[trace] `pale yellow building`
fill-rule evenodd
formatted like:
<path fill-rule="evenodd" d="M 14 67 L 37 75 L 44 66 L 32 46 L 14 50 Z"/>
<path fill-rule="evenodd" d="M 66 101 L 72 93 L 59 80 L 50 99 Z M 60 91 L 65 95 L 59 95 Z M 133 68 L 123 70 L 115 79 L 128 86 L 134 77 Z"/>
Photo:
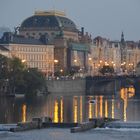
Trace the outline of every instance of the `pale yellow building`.
<path fill-rule="evenodd" d="M 93 74 L 91 75 L 97 75 L 99 74 L 99 70 L 105 65 L 111 66 L 113 67 L 115 72 L 119 72 L 120 70 L 121 63 L 120 54 L 120 46 L 118 42 L 112 42 L 104 38 L 98 36 L 98 37 L 95 38 L 93 42 L 90 46 L 89 62 L 89 66 L 90 70 L 89 72 Z"/>
<path fill-rule="evenodd" d="M 47 39 L 46 42 L 49 43 L 54 44 L 55 48 L 54 49 L 54 59 L 56 60 L 55 63 L 55 72 L 62 71 L 67 71 L 69 66 L 68 59 L 68 51 L 67 49 L 69 48 L 68 43 L 72 41 L 73 42 L 79 42 L 79 31 L 76 26 L 76 25 L 72 20 L 68 18 L 64 12 L 57 11 L 53 10 L 49 11 L 37 11 L 31 16 L 25 19 L 21 24 L 19 28 L 19 34 L 25 37 L 26 38 L 32 38 L 30 37 L 44 41 L 45 37 Z M 57 64 L 56 62 L 57 60 Z"/>
<path fill-rule="evenodd" d="M 138 47 L 138 43 L 131 41 L 126 41 L 126 45 L 127 49 L 126 54 L 126 68 L 129 74 L 130 73 L 135 72 L 136 67 L 140 61 L 140 48 Z"/>
<path fill-rule="evenodd" d="M 37 40 L 30 38 L 25 38 L 20 36 L 14 35 L 10 33 L 5 33 L 1 41 L 0 41 L 2 46 L 6 49 L 9 50 L 9 57 L 17 57 L 21 59 L 21 61 L 27 65 L 27 67 L 32 68 L 36 68 L 42 72 L 47 76 L 51 75 L 51 77 L 54 73 L 54 47 L 53 45 L 45 44 Z M 5 51 L 2 51 L 2 55 L 4 52 Z"/>

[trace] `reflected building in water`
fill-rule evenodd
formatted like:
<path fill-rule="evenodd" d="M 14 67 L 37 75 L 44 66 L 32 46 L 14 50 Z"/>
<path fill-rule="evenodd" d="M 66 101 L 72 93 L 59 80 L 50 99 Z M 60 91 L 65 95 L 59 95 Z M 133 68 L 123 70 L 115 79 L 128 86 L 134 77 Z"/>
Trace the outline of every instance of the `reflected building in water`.
<path fill-rule="evenodd" d="M 34 117 L 48 116 L 52 118 L 53 122 L 57 123 L 60 122 L 60 123 L 67 122 L 81 122 L 86 121 L 90 118 L 99 118 L 106 117 L 120 119 L 126 121 L 140 120 L 140 113 L 139 109 L 140 101 L 133 98 L 134 94 L 135 96 L 135 91 L 133 87 L 128 87 L 130 88 L 122 88 L 117 96 L 85 96 L 65 96 L 59 97 L 49 96 L 45 98 L 40 98 L 30 101 L 23 100 L 7 99 L 1 99 L 0 102 L 0 109 L 1 113 L 0 118 L 0 123 L 10 123 L 23 122 L 30 121 Z M 95 102 L 90 102 L 92 100 Z"/>

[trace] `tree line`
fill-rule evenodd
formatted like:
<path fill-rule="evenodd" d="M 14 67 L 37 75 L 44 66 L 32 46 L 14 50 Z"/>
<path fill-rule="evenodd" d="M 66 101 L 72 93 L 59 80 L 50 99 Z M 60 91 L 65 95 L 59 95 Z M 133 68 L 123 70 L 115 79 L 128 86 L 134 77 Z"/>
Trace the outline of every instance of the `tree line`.
<path fill-rule="evenodd" d="M 26 64 L 22 62 L 19 58 L 15 57 L 11 58 L 8 58 L 2 55 L 0 55 L 0 92 L 2 92 L 2 94 L 14 94 L 18 93 L 20 94 L 24 94 L 27 96 L 35 96 L 39 91 L 42 92 L 47 93 L 47 89 L 45 76 L 39 70 L 35 68 L 27 68 Z"/>

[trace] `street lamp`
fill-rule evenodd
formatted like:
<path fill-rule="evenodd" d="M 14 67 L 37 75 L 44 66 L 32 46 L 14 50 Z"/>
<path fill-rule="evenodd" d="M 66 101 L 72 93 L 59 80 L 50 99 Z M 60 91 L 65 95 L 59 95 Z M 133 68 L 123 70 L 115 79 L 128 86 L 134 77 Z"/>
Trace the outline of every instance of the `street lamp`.
<path fill-rule="evenodd" d="M 102 60 L 100 60 L 100 63 L 102 63 Z"/>
<path fill-rule="evenodd" d="M 89 74 L 91 77 L 92 65 L 92 58 L 90 57 L 88 58 L 89 62 L 88 61 L 89 69 Z"/>
<path fill-rule="evenodd" d="M 54 73 L 57 72 L 58 68 L 58 66 L 59 60 L 55 59 L 54 60 Z"/>
<path fill-rule="evenodd" d="M 63 76 L 63 69 L 60 69 L 61 76 Z"/>
<path fill-rule="evenodd" d="M 27 61 L 24 59 L 20 62 L 25 63 Z"/>
<path fill-rule="evenodd" d="M 89 61 L 93 60 L 91 59 L 93 58 L 89 58 Z"/>
<path fill-rule="evenodd" d="M 78 60 L 74 59 L 74 62 L 77 63 L 77 61 Z"/>
<path fill-rule="evenodd" d="M 63 71 L 63 69 L 60 69 L 61 74 Z"/>
<path fill-rule="evenodd" d="M 27 64 L 25 59 L 21 60 L 21 61 L 25 66 L 25 68 L 27 68 Z"/>
<path fill-rule="evenodd" d="M 55 59 L 54 62 L 54 63 L 58 63 L 59 61 Z"/>

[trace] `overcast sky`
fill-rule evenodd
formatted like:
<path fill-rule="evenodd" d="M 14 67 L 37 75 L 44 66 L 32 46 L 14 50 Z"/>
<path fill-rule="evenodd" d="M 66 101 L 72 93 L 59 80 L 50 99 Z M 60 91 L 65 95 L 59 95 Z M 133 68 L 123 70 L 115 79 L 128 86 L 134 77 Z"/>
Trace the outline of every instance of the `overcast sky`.
<path fill-rule="evenodd" d="M 33 15 L 34 11 L 37 10 L 51 10 L 53 9 L 65 11 L 68 17 L 72 19 L 75 23 L 79 29 L 83 26 L 83 28 L 84 26 L 86 31 L 90 33 L 95 37 L 99 35 L 108 38 L 112 40 L 119 40 L 122 30 L 124 33 L 126 41 L 127 40 L 140 40 L 140 0 L 0 0 L 0 27 L 4 26 L 8 27 L 12 29 L 16 26 L 19 26 L 24 19 L 32 15 Z"/>

